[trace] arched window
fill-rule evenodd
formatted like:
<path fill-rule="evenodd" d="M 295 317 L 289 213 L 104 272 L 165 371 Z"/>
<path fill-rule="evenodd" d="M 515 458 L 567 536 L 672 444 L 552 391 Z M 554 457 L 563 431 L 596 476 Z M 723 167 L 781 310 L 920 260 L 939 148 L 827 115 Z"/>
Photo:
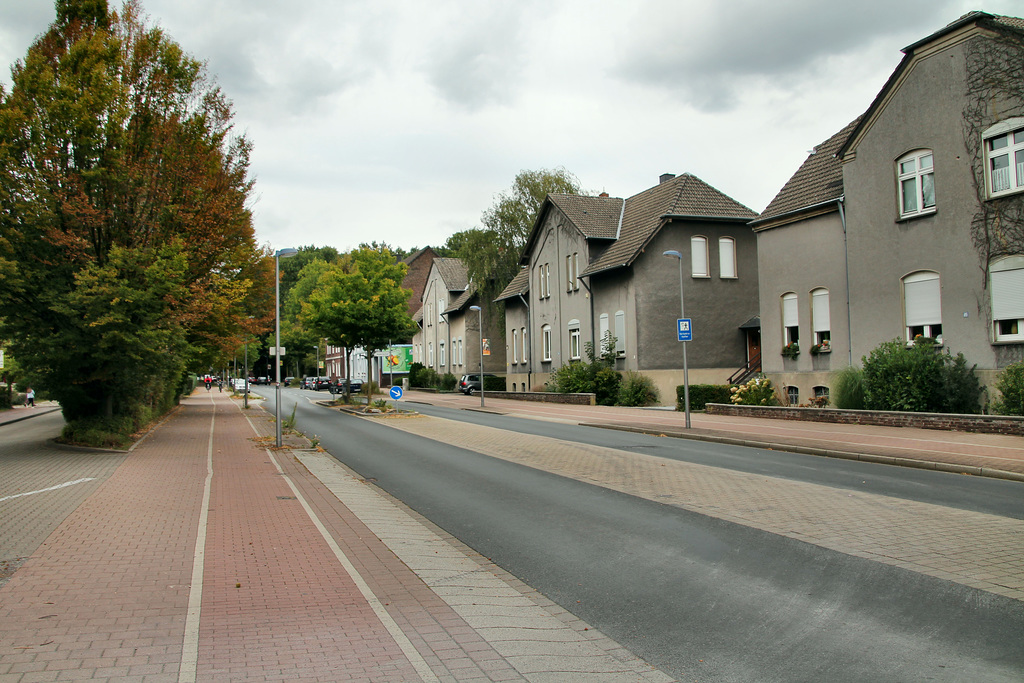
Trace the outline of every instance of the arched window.
<path fill-rule="evenodd" d="M 920 271 L 906 276 L 902 280 L 903 285 L 906 338 L 908 343 L 920 337 L 939 339 L 942 334 L 940 283 L 939 274 L 931 271 Z"/>
<path fill-rule="evenodd" d="M 625 344 L 626 338 L 626 324 L 624 311 L 619 310 L 615 314 L 615 330 L 616 344 L 615 349 L 617 357 L 625 357 L 626 353 L 626 348 Z"/>
<path fill-rule="evenodd" d="M 732 237 L 721 237 L 719 241 L 720 278 L 725 279 L 733 279 L 737 277 L 735 241 Z"/>
<path fill-rule="evenodd" d="M 691 275 L 695 278 L 705 278 L 709 276 L 707 238 L 702 236 L 695 236 L 691 238 Z"/>
<path fill-rule="evenodd" d="M 811 291 L 811 321 L 814 334 L 814 343 L 820 347 L 825 346 L 830 346 L 830 308 L 829 291 L 825 288 L 818 288 Z"/>
<path fill-rule="evenodd" d="M 1015 341 L 1024 340 L 1024 255 L 1015 255 L 993 261 L 989 268 L 991 307 L 994 329 L 994 340 L 999 341 Z"/>
<path fill-rule="evenodd" d="M 787 346 L 791 344 L 799 342 L 799 328 L 798 305 L 798 299 L 796 294 L 791 291 L 782 295 L 781 299 L 782 313 L 783 345 Z"/>
<path fill-rule="evenodd" d="M 577 360 L 581 359 L 581 342 L 580 323 L 578 319 L 574 319 L 568 322 L 569 346 L 569 354 L 570 360 Z"/>
<path fill-rule="evenodd" d="M 931 150 L 918 150 L 899 159 L 897 164 L 900 198 L 900 218 L 906 218 L 934 212 L 935 208 L 935 201 L 933 155 Z"/>
<path fill-rule="evenodd" d="M 518 364 L 519 342 L 519 330 L 516 328 L 512 328 L 512 340 L 511 347 L 512 355 L 511 364 Z"/>
<path fill-rule="evenodd" d="M 542 335 L 542 357 L 543 361 L 550 362 L 552 359 L 552 346 L 551 329 L 550 325 L 546 324 L 541 327 Z"/>

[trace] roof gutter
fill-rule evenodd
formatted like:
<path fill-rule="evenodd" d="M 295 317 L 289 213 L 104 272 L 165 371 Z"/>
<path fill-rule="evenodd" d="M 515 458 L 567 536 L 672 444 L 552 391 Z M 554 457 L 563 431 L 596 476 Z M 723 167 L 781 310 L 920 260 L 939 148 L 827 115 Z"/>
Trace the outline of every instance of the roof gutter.
<path fill-rule="evenodd" d="M 811 205 L 805 206 L 764 219 L 756 219 L 748 223 L 752 229 L 757 230 L 760 224 L 766 223 L 792 217 L 806 212 L 810 212 L 819 209 L 828 207 L 834 204 L 843 202 L 844 196 L 831 199 Z"/>

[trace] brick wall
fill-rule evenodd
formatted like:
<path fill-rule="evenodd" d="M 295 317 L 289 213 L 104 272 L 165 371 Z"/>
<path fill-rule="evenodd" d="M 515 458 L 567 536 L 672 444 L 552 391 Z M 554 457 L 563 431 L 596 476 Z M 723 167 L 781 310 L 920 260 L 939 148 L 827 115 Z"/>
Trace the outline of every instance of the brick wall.
<path fill-rule="evenodd" d="M 578 405 L 596 405 L 596 394 L 590 393 L 581 393 L 565 394 L 549 392 L 511 392 L 485 391 L 485 399 L 489 397 L 507 399 Z"/>
<path fill-rule="evenodd" d="M 1014 435 L 1024 436 L 1024 417 L 985 415 L 970 415 L 854 410 L 767 406 L 748 406 L 708 403 L 705 409 L 706 413 L 711 414 L 836 423 L 904 427 Z"/>

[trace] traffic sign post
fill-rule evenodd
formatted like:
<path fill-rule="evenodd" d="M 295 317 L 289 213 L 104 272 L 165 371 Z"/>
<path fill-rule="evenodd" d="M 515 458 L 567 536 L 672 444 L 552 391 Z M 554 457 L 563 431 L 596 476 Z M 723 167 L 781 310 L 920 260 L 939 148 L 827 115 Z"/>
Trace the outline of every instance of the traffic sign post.
<path fill-rule="evenodd" d="M 692 341 L 692 323 L 690 318 L 681 318 L 677 320 L 677 328 L 678 340 L 681 342 L 687 342 Z"/>

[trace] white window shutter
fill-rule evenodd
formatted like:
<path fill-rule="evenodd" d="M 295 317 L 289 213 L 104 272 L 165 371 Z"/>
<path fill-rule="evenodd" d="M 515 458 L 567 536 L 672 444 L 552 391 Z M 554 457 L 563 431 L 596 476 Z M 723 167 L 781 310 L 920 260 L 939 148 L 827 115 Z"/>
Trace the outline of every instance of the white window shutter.
<path fill-rule="evenodd" d="M 782 300 L 783 306 L 783 327 L 794 327 L 798 326 L 798 319 L 797 298 L 795 294 L 788 294 L 783 296 Z"/>
<path fill-rule="evenodd" d="M 1024 317 L 1024 269 L 993 271 L 990 279 L 992 303 L 992 316 L 994 320 L 1020 319 Z"/>
<path fill-rule="evenodd" d="M 919 276 L 909 276 L 904 282 L 905 310 L 906 323 L 907 327 L 941 324 L 940 285 L 939 277 L 936 273 Z"/>
<path fill-rule="evenodd" d="M 813 330 L 816 332 L 826 332 L 831 330 L 830 322 L 829 293 L 827 289 L 819 289 L 812 292 L 812 318 Z"/>

